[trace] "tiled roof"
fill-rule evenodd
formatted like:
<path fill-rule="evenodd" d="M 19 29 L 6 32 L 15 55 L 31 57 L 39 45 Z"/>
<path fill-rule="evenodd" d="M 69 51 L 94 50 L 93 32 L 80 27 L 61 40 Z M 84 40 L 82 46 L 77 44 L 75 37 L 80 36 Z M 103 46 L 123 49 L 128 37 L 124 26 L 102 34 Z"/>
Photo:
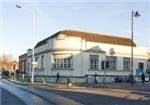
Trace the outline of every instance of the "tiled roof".
<path fill-rule="evenodd" d="M 120 37 L 113 36 L 102 34 L 93 33 L 85 32 L 78 31 L 72 30 L 62 30 L 64 31 L 60 31 L 49 37 L 37 43 L 38 44 L 34 47 L 36 48 L 47 43 L 47 39 L 48 41 L 49 39 L 54 37 L 60 34 L 65 34 L 67 36 L 71 36 L 80 37 L 88 41 L 94 42 L 98 42 L 111 44 L 122 45 L 127 46 L 131 46 L 133 43 L 133 46 L 135 46 L 137 45 L 133 42 L 132 41 L 130 38 Z"/>

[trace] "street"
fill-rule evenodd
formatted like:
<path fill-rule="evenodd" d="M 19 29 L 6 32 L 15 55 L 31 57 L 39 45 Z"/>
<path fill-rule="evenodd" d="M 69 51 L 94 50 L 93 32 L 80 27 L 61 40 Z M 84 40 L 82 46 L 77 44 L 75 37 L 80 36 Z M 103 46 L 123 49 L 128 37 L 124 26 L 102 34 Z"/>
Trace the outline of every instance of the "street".
<path fill-rule="evenodd" d="M 6 90 L 2 88 L 0 88 L 1 93 L 0 91 L 1 95 L 1 97 L 0 101 L 1 105 L 24 105 L 26 104 L 17 97 Z"/>
<path fill-rule="evenodd" d="M 149 92 L 136 93 L 131 91 L 126 91 L 106 89 L 99 88 L 101 89 L 87 88 L 45 88 L 38 86 L 34 86 L 23 85 L 19 85 L 6 81 L 2 81 L 0 82 L 1 94 L 1 105 L 150 105 L 150 96 Z"/>

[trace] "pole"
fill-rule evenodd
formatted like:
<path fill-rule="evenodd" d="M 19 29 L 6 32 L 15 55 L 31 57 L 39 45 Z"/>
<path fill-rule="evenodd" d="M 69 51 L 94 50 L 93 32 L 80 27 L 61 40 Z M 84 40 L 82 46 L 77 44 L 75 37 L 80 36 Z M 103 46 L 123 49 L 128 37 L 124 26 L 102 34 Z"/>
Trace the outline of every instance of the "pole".
<path fill-rule="evenodd" d="M 132 9 L 131 20 L 131 37 L 132 41 L 131 46 L 131 74 L 132 78 L 131 79 L 131 85 L 133 85 L 133 11 Z"/>
<path fill-rule="evenodd" d="M 32 11 L 29 9 L 22 7 L 21 6 L 16 4 L 16 7 L 20 9 L 22 8 L 27 11 L 31 13 L 32 15 L 32 29 L 33 27 L 32 31 L 33 29 L 32 35 L 33 33 L 33 44 L 32 55 L 32 59 L 31 57 L 32 61 L 32 71 L 31 78 L 31 82 L 34 83 L 34 77 L 35 73 L 34 75 L 35 70 L 34 72 L 35 64 L 34 66 L 35 61 L 34 56 L 34 44 L 35 30 L 35 11 Z"/>
<path fill-rule="evenodd" d="M 35 71 L 34 71 L 35 69 L 34 69 L 35 68 L 35 64 L 34 63 L 35 62 L 35 57 L 34 57 L 35 52 L 34 52 L 34 43 L 33 43 L 33 50 L 32 50 L 32 81 L 31 82 L 32 82 L 32 84 L 34 84 L 34 75 L 35 75 Z M 34 40 L 34 37 L 35 37 L 35 13 L 32 13 L 32 28 L 33 28 L 33 40 Z M 34 41 L 33 41 L 34 42 Z"/>

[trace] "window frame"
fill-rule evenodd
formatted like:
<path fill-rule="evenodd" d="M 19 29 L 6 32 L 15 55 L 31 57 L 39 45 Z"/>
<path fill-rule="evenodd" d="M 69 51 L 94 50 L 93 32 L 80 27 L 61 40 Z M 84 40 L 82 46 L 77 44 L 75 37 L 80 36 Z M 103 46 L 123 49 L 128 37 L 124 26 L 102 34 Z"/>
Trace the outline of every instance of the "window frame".
<path fill-rule="evenodd" d="M 59 69 L 59 70 L 62 69 L 62 70 L 66 70 L 67 69 L 68 70 L 69 69 L 70 70 L 70 69 L 73 69 L 73 57 L 72 54 L 69 54 L 71 56 L 66 58 L 55 58 L 53 53 L 53 57 L 52 60 L 53 60 L 52 69 Z M 61 56 L 61 55 L 63 56 L 63 55 L 66 55 L 66 54 L 57 54 Z M 68 55 L 68 54 L 67 55 Z"/>
<path fill-rule="evenodd" d="M 106 56 L 106 60 L 109 62 L 109 66 L 108 70 L 117 70 L 117 57 L 115 56 Z"/>
<path fill-rule="evenodd" d="M 130 71 L 131 61 L 130 63 L 131 59 L 128 57 L 124 57 L 123 60 L 123 70 Z"/>
<path fill-rule="evenodd" d="M 89 69 L 92 70 L 98 70 L 99 68 L 99 55 L 94 54 L 90 54 L 89 59 Z"/>
<path fill-rule="evenodd" d="M 41 57 L 41 69 L 45 69 L 44 65 L 44 61 L 45 57 L 43 54 Z"/>

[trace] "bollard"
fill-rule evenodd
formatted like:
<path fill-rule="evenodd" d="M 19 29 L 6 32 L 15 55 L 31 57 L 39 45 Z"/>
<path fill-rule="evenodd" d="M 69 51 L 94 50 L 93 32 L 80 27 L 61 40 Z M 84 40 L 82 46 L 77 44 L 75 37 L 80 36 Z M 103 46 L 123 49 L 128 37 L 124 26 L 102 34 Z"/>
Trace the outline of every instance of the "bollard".
<path fill-rule="evenodd" d="M 72 85 L 71 81 L 70 83 L 70 78 L 68 78 L 68 82 L 67 83 L 70 88 Z"/>

